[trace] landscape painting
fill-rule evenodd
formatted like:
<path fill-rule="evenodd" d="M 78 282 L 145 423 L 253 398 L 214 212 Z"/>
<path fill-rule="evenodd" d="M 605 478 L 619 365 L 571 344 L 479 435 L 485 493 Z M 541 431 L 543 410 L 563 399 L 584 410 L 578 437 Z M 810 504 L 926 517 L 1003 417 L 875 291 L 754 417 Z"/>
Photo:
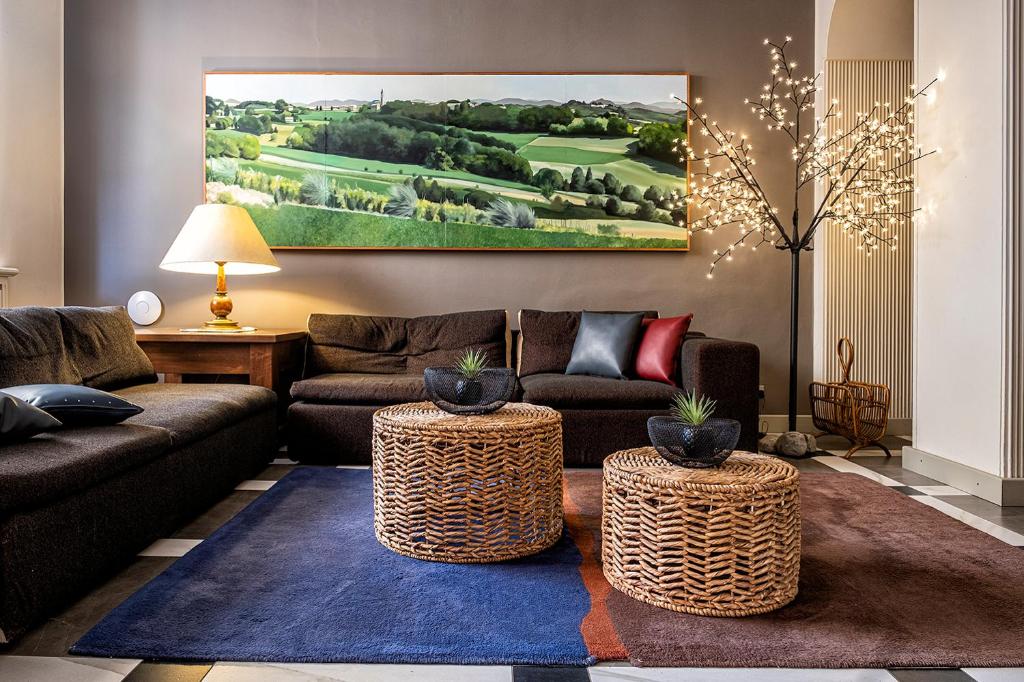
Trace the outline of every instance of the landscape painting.
<path fill-rule="evenodd" d="M 687 214 L 672 197 L 685 191 L 688 173 L 675 148 L 686 135 L 686 118 L 678 99 L 686 96 L 689 81 L 685 74 L 394 74 L 206 72 L 205 77 L 205 201 L 246 207 L 271 248 L 551 250 L 687 250 Z"/>

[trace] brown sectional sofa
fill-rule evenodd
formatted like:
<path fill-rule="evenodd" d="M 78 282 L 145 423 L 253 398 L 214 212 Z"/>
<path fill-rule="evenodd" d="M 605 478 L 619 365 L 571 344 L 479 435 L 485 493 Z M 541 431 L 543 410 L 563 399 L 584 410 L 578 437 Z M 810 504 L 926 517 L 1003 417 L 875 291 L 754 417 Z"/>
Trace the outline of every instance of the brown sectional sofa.
<path fill-rule="evenodd" d="M 452 364 L 467 347 L 477 348 L 486 353 L 491 366 L 508 366 L 510 342 L 506 314 L 502 309 L 413 318 L 371 316 L 314 314 L 309 317 L 306 355 L 302 379 L 292 385 L 291 395 L 295 402 L 289 407 L 287 428 L 290 456 L 304 463 L 342 464 L 347 463 L 370 463 L 372 415 L 380 407 L 407 402 L 427 400 L 422 374 L 425 367 Z"/>
<path fill-rule="evenodd" d="M 272 458 L 276 447 L 276 395 L 264 388 L 236 385 L 158 384 L 148 359 L 135 342 L 132 327 L 123 308 L 20 308 L 0 311 L 0 388 L 35 383 L 74 383 L 111 391 L 144 408 L 143 412 L 115 426 L 61 429 L 19 443 L 0 445 L 0 643 L 9 641 L 124 565 L 153 540 L 164 537 L 223 497 L 240 481 L 253 475 Z"/>
<path fill-rule="evenodd" d="M 310 318 L 304 377 L 291 387 L 294 401 L 288 412 L 289 455 L 302 462 L 333 464 L 369 463 L 371 454 L 372 414 L 382 406 L 427 399 L 421 373 L 428 366 L 451 364 L 467 347 L 485 350 L 494 366 L 517 366 L 521 384 L 515 399 L 556 408 L 563 416 L 564 459 L 568 466 L 599 466 L 605 456 L 619 449 L 647 445 L 646 420 L 651 416 L 664 414 L 677 387 L 650 381 L 565 375 L 581 313 L 523 311 L 519 318 L 521 332 L 513 345 L 506 311 L 492 310 L 413 318 L 313 314 Z M 708 338 L 699 333 L 689 333 L 681 344 L 678 383 L 683 390 L 694 390 L 718 400 L 718 416 L 734 418 L 742 422 L 741 448 L 754 448 L 757 439 L 759 352 L 753 344 Z"/>

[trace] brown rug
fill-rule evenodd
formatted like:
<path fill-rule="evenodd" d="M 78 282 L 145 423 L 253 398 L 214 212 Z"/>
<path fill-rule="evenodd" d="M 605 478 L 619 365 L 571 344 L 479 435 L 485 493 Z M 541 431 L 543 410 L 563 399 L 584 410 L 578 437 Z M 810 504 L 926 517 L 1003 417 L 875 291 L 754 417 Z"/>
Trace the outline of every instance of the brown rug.
<path fill-rule="evenodd" d="M 592 610 L 582 627 L 590 651 L 602 658 L 620 657 L 624 649 L 635 666 L 668 666 L 865 668 L 876 667 L 981 667 L 1024 666 L 1024 550 L 1006 544 L 884 486 L 854 474 L 809 473 L 802 475 L 803 538 L 800 591 L 795 601 L 775 613 L 741 618 L 710 618 L 677 613 L 640 603 L 609 587 L 599 570 L 601 483 L 599 470 L 568 473 L 566 500 L 567 522 L 584 557 L 583 576 L 592 596 Z"/>

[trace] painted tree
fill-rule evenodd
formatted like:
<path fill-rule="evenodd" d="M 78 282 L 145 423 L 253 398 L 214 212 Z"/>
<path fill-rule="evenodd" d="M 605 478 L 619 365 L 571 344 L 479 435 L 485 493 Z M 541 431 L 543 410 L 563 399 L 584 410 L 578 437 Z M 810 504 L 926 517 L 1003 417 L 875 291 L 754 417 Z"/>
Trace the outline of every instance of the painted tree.
<path fill-rule="evenodd" d="M 924 152 L 915 146 L 913 130 L 915 103 L 935 81 L 919 89 L 912 84 L 902 102 L 875 102 L 871 109 L 844 118 L 838 100 L 832 99 L 819 117 L 812 118 L 821 75 L 798 75 L 796 62 L 787 60 L 786 48 L 792 40 L 789 36 L 780 44 L 764 40 L 770 52 L 770 78 L 757 98 L 744 100 L 757 120 L 775 134 L 786 136 L 791 146 L 793 214 L 787 221 L 759 177 L 757 163 L 747 135 L 721 124 L 701 110 L 702 100 L 682 100 L 687 116 L 687 135 L 675 141 L 681 161 L 690 162 L 691 173 L 686 195 L 675 195 L 675 206 L 695 215 L 689 223 L 689 234 L 732 228 L 738 231 L 726 248 L 714 251 L 707 276 L 710 280 L 718 263 L 731 260 L 745 246 L 752 252 L 765 245 L 791 254 L 789 401 L 789 430 L 796 429 L 799 281 L 800 254 L 812 249 L 817 232 L 823 225 L 849 237 L 868 258 L 879 249 L 897 249 L 900 231 L 911 226 L 917 209 L 912 206 L 915 163 L 935 151 Z M 808 214 L 800 212 L 801 198 L 813 193 L 815 209 Z"/>

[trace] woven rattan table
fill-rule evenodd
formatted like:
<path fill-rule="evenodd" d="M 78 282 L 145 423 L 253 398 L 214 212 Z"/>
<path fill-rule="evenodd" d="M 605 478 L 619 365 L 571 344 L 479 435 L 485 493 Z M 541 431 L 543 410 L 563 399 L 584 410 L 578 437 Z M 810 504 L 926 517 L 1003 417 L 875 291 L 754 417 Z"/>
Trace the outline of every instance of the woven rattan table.
<path fill-rule="evenodd" d="M 612 586 L 639 601 L 676 611 L 709 616 L 742 616 L 764 613 L 784 606 L 796 596 L 800 561 L 799 472 L 790 464 L 772 457 L 736 452 L 719 468 L 689 469 L 668 464 L 652 447 L 616 452 L 604 461 L 602 538 L 603 572 Z"/>
<path fill-rule="evenodd" d="M 380 543 L 398 553 L 421 559 L 458 563 L 492 562 L 520 557 L 542 551 L 557 542 L 562 532 L 562 437 L 560 413 L 549 408 L 513 402 L 493 413 L 476 416 L 459 416 L 446 413 L 430 403 L 415 403 L 382 408 L 373 417 L 373 473 L 375 534 Z"/>

